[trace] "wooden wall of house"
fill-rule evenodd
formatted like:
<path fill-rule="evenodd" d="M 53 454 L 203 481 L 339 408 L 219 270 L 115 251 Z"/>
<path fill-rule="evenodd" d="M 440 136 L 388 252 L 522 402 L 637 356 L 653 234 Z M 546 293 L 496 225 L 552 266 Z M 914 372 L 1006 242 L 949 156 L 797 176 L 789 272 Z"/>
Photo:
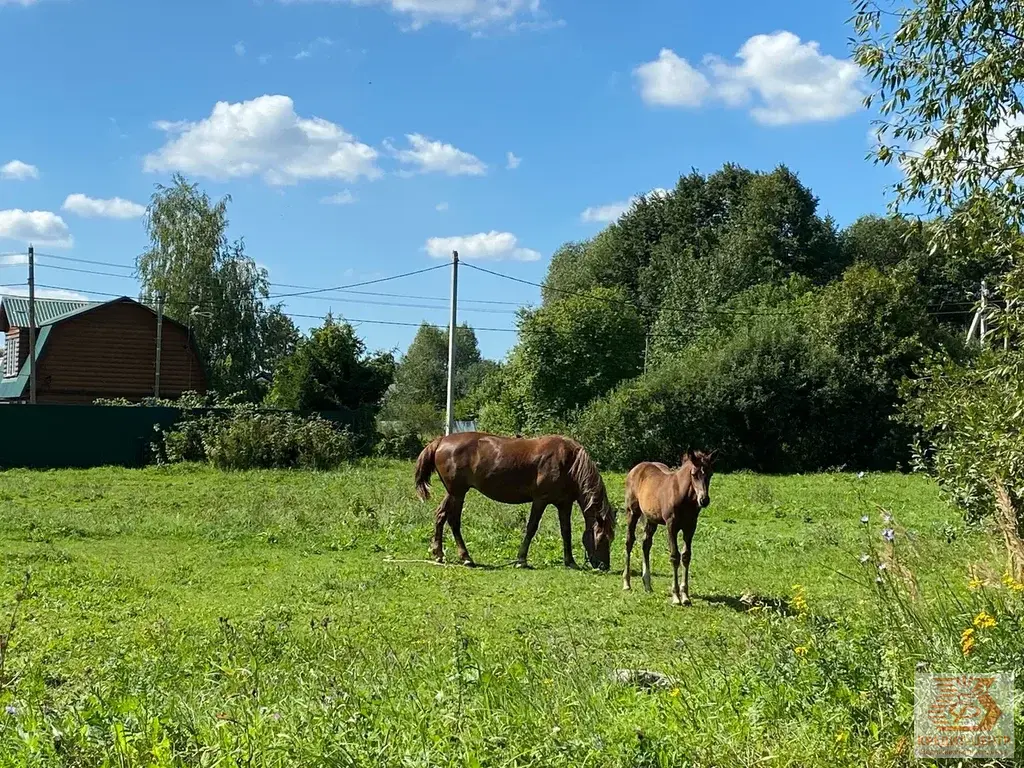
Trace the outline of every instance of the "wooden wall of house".
<path fill-rule="evenodd" d="M 156 339 L 156 315 L 142 305 L 125 302 L 106 305 L 54 325 L 39 361 L 37 402 L 68 403 L 91 402 L 97 398 L 126 398 L 137 400 L 154 395 Z M 161 397 L 175 398 L 185 391 L 205 392 L 206 384 L 201 365 L 188 343 L 187 330 L 165 319 L 163 328 L 161 362 Z"/>

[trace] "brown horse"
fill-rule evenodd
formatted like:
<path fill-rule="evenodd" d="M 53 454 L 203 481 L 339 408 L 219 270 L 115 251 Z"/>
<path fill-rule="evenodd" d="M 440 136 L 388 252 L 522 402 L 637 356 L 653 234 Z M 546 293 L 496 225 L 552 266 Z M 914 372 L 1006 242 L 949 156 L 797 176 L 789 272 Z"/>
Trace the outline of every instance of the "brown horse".
<path fill-rule="evenodd" d="M 510 438 L 469 431 L 436 439 L 424 448 L 417 461 L 415 473 L 416 489 L 421 500 L 428 500 L 430 476 L 436 470 L 447 492 L 437 509 L 431 551 L 437 562 L 443 562 L 443 526 L 448 523 L 463 563 L 473 565 L 461 533 L 461 517 L 466 494 L 473 488 L 492 500 L 509 504 L 533 503 L 524 538 L 518 553 L 517 564 L 525 567 L 530 545 L 547 505 L 554 505 L 558 510 L 565 567 L 576 568 L 571 538 L 571 517 L 573 502 L 579 503 L 585 520 L 583 545 L 591 565 L 602 570 L 610 569 L 610 545 L 614 537 L 616 511 L 609 502 L 604 484 L 596 466 L 582 446 L 570 439 L 555 435 L 533 438 Z"/>
<path fill-rule="evenodd" d="M 662 463 L 644 462 L 635 466 L 627 475 L 625 500 L 626 506 L 627 532 L 625 542 L 625 567 L 623 575 L 623 589 L 630 590 L 630 561 L 637 525 L 642 516 L 646 520 L 645 537 L 643 543 L 643 582 L 646 591 L 651 592 L 650 552 L 653 536 L 658 526 L 663 524 L 667 527 L 669 548 L 673 571 L 672 603 L 690 606 L 689 587 L 689 567 L 691 559 L 692 541 L 700 511 L 710 504 L 709 488 L 713 472 L 714 454 L 688 451 L 683 457 L 681 468 L 674 472 Z M 684 578 L 681 593 L 679 581 L 680 560 L 684 566 Z M 678 544 L 678 532 L 683 531 L 684 547 L 681 555 Z"/>

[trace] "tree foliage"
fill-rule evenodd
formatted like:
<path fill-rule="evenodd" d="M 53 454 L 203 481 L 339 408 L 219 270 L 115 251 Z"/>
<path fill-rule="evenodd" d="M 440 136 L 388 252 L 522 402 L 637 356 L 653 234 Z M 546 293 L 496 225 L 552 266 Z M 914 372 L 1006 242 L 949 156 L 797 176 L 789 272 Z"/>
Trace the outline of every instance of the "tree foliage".
<path fill-rule="evenodd" d="M 274 407 L 296 410 L 346 410 L 368 415 L 360 426 L 364 428 L 378 412 L 385 392 L 393 380 L 395 367 L 393 356 L 389 353 L 368 354 L 363 342 L 349 323 L 335 321 L 329 314 L 321 327 L 313 330 L 308 338 L 301 340 L 293 353 L 283 360 L 275 377 L 267 402 Z"/>
<path fill-rule="evenodd" d="M 224 394 L 240 392 L 255 398 L 258 389 L 257 374 L 271 370 L 297 336 L 297 329 L 278 307 L 266 307 L 269 289 L 267 273 L 245 254 L 243 241 L 228 242 L 227 196 L 216 202 L 180 175 L 175 175 L 170 186 L 157 185 L 144 219 L 150 245 L 136 260 L 144 300 L 153 303 L 163 294 L 166 315 L 188 326 L 202 354 L 211 388 Z"/>
<path fill-rule="evenodd" d="M 1024 195 L 1019 180 L 1024 168 L 1024 105 L 1021 100 L 1024 66 L 1020 53 L 1024 32 L 1024 4 L 983 0 L 933 0 L 907 5 L 858 0 L 856 59 L 876 85 L 868 101 L 878 104 L 881 114 L 875 158 L 881 163 L 901 165 L 905 177 L 896 185 L 895 209 L 918 207 L 935 216 L 929 231 L 930 250 L 971 255 L 985 264 L 1001 265 L 993 303 L 1003 306 L 997 324 L 1005 349 L 992 351 L 962 365 L 946 356 L 933 361 L 911 388 L 914 396 L 906 414 L 926 431 L 922 454 L 952 496 L 976 516 L 1004 507 L 1012 509 L 1018 543 L 1024 528 L 1024 494 L 1014 479 L 1020 477 L 1020 435 L 1024 433 L 1024 415 L 1018 382 L 1024 359 L 1021 348 L 1024 265 L 1019 257 L 1024 221 Z"/>

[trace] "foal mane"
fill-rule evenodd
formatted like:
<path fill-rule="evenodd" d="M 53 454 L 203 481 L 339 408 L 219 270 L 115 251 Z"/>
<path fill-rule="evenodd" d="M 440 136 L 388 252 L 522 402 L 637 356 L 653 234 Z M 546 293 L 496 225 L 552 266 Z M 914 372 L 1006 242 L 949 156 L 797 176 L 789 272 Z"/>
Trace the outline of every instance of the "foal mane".
<path fill-rule="evenodd" d="M 585 514 L 592 513 L 599 519 L 610 540 L 614 539 L 616 520 L 616 511 L 609 502 L 605 485 L 596 465 L 584 448 L 577 444 L 575 457 L 568 474 L 576 483 L 579 493 L 579 500 Z"/>

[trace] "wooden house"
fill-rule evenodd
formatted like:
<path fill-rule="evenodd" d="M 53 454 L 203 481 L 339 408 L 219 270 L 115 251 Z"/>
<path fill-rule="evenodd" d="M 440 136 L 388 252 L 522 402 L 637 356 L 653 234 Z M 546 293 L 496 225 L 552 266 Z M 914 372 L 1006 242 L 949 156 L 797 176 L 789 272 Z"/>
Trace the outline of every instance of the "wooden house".
<path fill-rule="evenodd" d="M 36 397 L 38 403 L 90 403 L 99 398 L 124 398 L 137 401 L 154 396 L 156 380 L 157 315 L 153 309 L 131 298 L 124 297 L 105 302 L 91 302 L 36 298 Z M 29 402 L 29 372 L 28 298 L 3 295 L 0 299 L 0 330 L 6 334 L 4 370 L 0 386 L 0 402 Z M 186 325 L 164 317 L 160 361 L 160 397 L 172 399 L 187 391 L 206 392 L 206 378 L 194 341 Z"/>

